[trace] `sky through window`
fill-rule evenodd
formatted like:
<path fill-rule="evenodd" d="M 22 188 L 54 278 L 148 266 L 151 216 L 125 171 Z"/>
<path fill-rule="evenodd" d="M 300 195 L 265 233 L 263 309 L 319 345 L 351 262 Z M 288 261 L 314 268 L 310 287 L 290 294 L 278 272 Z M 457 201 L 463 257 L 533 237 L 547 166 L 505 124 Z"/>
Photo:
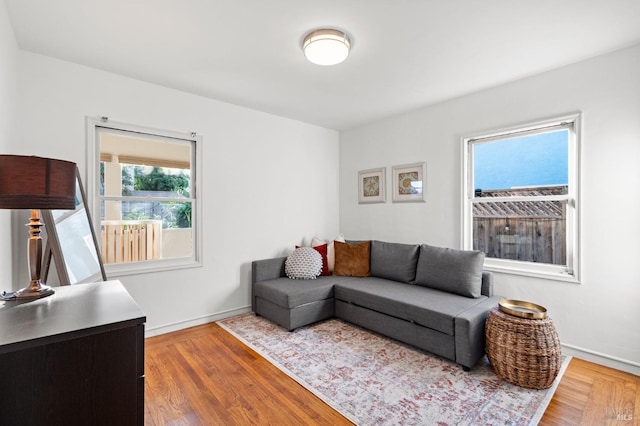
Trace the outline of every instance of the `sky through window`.
<path fill-rule="evenodd" d="M 527 187 L 563 185 L 568 185 L 568 130 L 561 130 L 546 133 L 494 141 L 474 145 L 474 187 L 483 191 Z"/>

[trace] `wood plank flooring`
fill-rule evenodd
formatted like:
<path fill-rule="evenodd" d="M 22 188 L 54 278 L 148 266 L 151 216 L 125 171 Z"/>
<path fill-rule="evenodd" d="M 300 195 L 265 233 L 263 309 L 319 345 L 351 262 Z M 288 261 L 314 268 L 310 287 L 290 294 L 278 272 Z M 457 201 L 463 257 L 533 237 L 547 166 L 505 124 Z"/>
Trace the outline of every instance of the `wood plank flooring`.
<path fill-rule="evenodd" d="M 322 425 L 351 425 L 349 421 L 308 391 L 214 323 L 211 323 L 146 339 L 145 424 L 150 425 Z M 573 358 L 540 424 L 545 425 L 619 425 L 629 426 L 640 424 L 640 377 Z M 628 417 L 617 419 L 618 414 Z"/>
<path fill-rule="evenodd" d="M 634 375 L 579 359 L 573 357 L 539 425 L 616 425 L 631 426 L 640 425 L 640 376 Z"/>

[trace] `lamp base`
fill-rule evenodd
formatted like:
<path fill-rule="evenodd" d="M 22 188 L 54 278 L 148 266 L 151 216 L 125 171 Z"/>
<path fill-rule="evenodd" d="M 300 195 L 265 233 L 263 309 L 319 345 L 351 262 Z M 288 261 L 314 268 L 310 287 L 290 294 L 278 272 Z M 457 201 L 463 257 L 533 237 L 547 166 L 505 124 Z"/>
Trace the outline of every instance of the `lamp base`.
<path fill-rule="evenodd" d="M 0 300 L 7 301 L 18 301 L 33 300 L 46 297 L 51 295 L 56 292 L 50 286 L 44 285 L 38 281 L 39 282 L 33 283 L 29 286 L 15 292 L 3 292 L 0 295 Z"/>
<path fill-rule="evenodd" d="M 40 284 L 41 285 L 35 286 L 31 285 L 31 286 L 18 290 L 15 294 L 17 300 L 33 299 L 37 299 L 49 296 L 55 293 L 53 289 L 49 286 Z"/>

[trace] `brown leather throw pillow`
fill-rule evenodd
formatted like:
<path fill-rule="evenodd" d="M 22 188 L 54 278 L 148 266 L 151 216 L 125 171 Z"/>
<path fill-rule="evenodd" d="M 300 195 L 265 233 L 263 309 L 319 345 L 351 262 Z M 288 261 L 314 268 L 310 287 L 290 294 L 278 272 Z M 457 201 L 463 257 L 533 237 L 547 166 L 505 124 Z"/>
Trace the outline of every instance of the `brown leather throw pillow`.
<path fill-rule="evenodd" d="M 360 277 L 367 277 L 371 276 L 370 269 L 370 250 L 371 242 L 368 241 L 356 244 L 352 244 L 335 241 L 335 258 L 334 275 Z"/>

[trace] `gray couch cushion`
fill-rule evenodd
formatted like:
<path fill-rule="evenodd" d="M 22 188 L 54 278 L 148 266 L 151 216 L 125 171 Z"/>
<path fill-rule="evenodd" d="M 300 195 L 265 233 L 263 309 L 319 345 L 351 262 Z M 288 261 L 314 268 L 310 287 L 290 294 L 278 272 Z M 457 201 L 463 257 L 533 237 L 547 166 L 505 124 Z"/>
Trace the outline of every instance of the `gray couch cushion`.
<path fill-rule="evenodd" d="M 255 296 L 269 301 L 279 306 L 286 308 L 293 308 L 304 304 L 326 299 L 332 298 L 334 293 L 333 288 L 334 282 L 331 277 L 319 277 L 318 279 L 312 280 L 295 280 L 287 278 L 278 278 L 255 283 Z"/>
<path fill-rule="evenodd" d="M 373 240 L 371 244 L 371 275 L 376 277 L 385 278 L 406 283 L 411 283 L 415 280 L 418 257 L 420 246 L 408 244 L 391 243 Z"/>
<path fill-rule="evenodd" d="M 446 292 L 373 277 L 355 279 L 338 283 L 334 286 L 334 298 L 395 317 L 409 321 L 454 336 L 454 320 L 460 314 L 486 299 L 485 295 L 476 299 L 466 298 Z"/>
<path fill-rule="evenodd" d="M 468 251 L 436 247 L 423 244 L 420 248 L 420 253 L 418 261 L 415 284 L 437 289 L 469 297 L 476 298 L 481 295 L 482 271 L 485 253 L 480 251 Z"/>

